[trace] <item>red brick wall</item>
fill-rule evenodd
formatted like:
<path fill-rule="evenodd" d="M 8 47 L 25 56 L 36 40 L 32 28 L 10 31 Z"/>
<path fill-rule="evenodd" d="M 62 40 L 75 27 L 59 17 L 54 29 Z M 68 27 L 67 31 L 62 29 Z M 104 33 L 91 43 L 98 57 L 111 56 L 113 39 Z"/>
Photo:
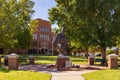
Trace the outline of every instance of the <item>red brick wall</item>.
<path fill-rule="evenodd" d="M 44 44 L 48 44 L 47 47 L 48 50 L 51 50 L 52 46 L 52 34 L 53 36 L 51 25 L 49 22 L 49 21 L 44 20 L 40 19 L 36 19 L 40 21 L 38 22 L 41 23 L 37 26 L 36 26 L 35 30 L 36 28 L 36 32 L 33 33 L 37 34 L 37 38 L 35 41 L 33 38 L 32 42 L 36 41 L 37 43 L 37 45 L 35 46 L 31 45 L 30 49 L 36 49 L 38 54 L 40 50 L 41 49 L 44 47 L 40 47 Z M 42 40 L 40 37 L 40 35 L 44 35 L 49 36 L 49 40 Z M 49 32 L 43 31 L 41 31 L 41 27 L 45 27 L 45 28 L 49 29 Z"/>

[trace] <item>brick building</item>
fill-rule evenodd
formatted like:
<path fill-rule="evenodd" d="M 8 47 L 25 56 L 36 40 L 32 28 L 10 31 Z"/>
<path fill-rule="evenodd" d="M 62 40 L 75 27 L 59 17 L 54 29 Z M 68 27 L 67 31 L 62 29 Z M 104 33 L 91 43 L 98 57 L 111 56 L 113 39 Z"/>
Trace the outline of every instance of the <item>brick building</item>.
<path fill-rule="evenodd" d="M 39 20 L 39 24 L 40 22 L 39 26 L 37 26 L 35 27 L 36 31 L 33 33 L 33 37 L 31 46 L 29 50 L 28 49 L 28 53 L 30 53 L 35 54 L 33 53 L 37 54 L 35 53 L 41 54 L 48 53 L 46 52 L 51 52 L 52 48 L 52 39 L 53 35 L 51 27 L 51 23 L 50 25 L 49 21 L 44 20 L 40 19 L 36 19 Z"/>

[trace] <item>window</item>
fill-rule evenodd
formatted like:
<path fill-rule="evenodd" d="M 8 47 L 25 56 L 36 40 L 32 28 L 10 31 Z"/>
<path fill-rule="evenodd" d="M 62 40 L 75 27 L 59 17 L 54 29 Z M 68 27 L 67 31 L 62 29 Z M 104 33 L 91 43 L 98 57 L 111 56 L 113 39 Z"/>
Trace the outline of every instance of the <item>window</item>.
<path fill-rule="evenodd" d="M 49 32 L 50 30 L 48 27 L 42 26 L 40 27 L 40 31 L 45 32 Z"/>
<path fill-rule="evenodd" d="M 37 34 L 34 33 L 33 35 L 33 39 L 35 39 L 36 41 L 37 37 Z"/>
<path fill-rule="evenodd" d="M 49 41 L 49 35 L 46 35 L 46 40 Z"/>
<path fill-rule="evenodd" d="M 49 35 L 41 34 L 40 35 L 40 39 L 43 40 L 49 41 Z"/>
<path fill-rule="evenodd" d="M 39 47 L 41 47 L 41 43 L 39 43 Z"/>
<path fill-rule="evenodd" d="M 34 46 L 37 46 L 37 42 L 35 40 L 32 45 L 32 46 L 36 47 Z"/>

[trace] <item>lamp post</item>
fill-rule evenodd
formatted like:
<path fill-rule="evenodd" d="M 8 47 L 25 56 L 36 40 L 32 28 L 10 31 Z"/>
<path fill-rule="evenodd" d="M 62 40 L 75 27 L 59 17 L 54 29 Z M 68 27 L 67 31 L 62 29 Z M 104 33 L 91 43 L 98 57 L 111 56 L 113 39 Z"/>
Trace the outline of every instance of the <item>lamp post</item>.
<path fill-rule="evenodd" d="M 52 43 L 52 57 L 54 53 L 53 48 L 54 50 L 53 45 L 53 40 Z"/>
<path fill-rule="evenodd" d="M 44 44 L 44 55 L 45 53 L 45 42 Z"/>

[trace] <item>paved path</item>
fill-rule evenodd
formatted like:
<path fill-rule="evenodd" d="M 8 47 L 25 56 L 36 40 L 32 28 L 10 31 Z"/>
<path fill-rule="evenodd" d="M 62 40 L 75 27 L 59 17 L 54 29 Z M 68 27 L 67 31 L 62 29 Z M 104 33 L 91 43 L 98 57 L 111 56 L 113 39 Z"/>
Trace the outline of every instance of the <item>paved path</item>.
<path fill-rule="evenodd" d="M 59 72 L 51 73 L 52 75 L 52 79 L 50 80 L 86 80 L 80 75 L 83 74 L 96 71 L 97 70 L 85 70 L 83 71 L 69 71 Z"/>
<path fill-rule="evenodd" d="M 44 72 L 51 74 L 52 76 L 51 80 L 86 80 L 80 75 L 83 74 L 88 73 L 103 69 L 107 69 L 107 67 L 97 66 L 82 65 L 81 65 L 80 69 L 69 71 L 71 70 L 67 71 L 63 70 L 65 71 L 57 71 L 55 67 L 53 66 L 50 67 L 49 65 L 22 65 L 24 66 L 20 66 L 19 69 L 26 70 L 30 70 Z"/>
<path fill-rule="evenodd" d="M 69 71 L 57 72 L 51 73 L 52 75 L 52 79 L 50 80 L 86 80 L 82 77 L 81 73 L 82 74 L 88 73 L 96 71 L 103 69 L 107 69 L 107 67 L 99 66 L 93 66 L 85 65 L 81 65 L 82 68 L 84 68 L 79 71 Z"/>

